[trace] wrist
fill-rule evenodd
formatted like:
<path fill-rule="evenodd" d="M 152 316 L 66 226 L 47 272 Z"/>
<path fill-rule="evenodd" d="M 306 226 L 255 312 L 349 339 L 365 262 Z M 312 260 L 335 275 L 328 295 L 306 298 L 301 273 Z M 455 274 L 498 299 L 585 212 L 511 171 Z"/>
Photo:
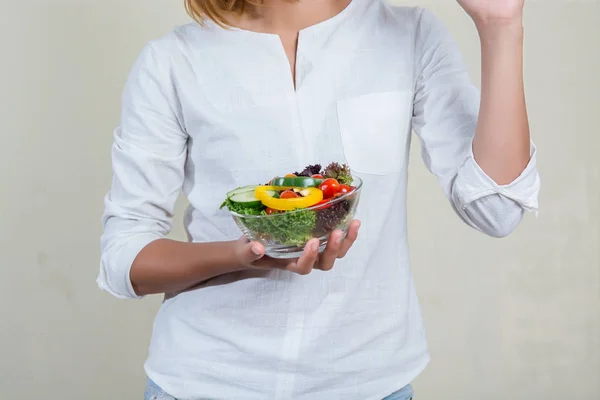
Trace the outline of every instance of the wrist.
<path fill-rule="evenodd" d="M 485 40 L 488 38 L 503 37 L 522 38 L 524 29 L 522 18 L 520 17 L 508 18 L 474 18 L 475 25 L 481 39 Z"/>
<path fill-rule="evenodd" d="M 477 28 L 479 34 L 482 50 L 482 54 L 493 55 L 495 58 L 498 54 L 522 52 L 524 37 L 524 30 L 522 24 L 514 22 L 513 23 L 505 22 L 499 23 L 495 21 L 490 21 L 478 25 Z"/>
<path fill-rule="evenodd" d="M 200 270 L 209 271 L 211 275 L 216 276 L 245 270 L 246 268 L 240 260 L 237 241 L 222 241 L 224 242 L 195 243 L 195 253 L 201 257 L 196 264 L 194 268 L 196 271 Z"/>
<path fill-rule="evenodd" d="M 218 265 L 220 270 L 224 273 L 229 273 L 242 271 L 248 269 L 248 265 L 244 264 L 240 251 L 240 240 L 234 240 L 232 241 L 222 242 L 216 244 L 222 246 L 222 249 L 218 250 L 221 252 L 222 256 L 219 261 Z"/>

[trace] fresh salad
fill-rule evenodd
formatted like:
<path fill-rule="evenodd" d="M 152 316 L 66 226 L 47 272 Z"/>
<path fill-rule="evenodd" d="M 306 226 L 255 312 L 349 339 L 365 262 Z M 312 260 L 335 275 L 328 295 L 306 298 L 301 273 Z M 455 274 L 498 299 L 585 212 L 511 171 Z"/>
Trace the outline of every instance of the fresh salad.
<path fill-rule="evenodd" d="M 345 221 L 355 203 L 351 195 L 337 201 L 337 199 L 356 190 L 352 185 L 354 180 L 347 165 L 334 162 L 323 169 L 321 165 L 310 165 L 301 171 L 274 178 L 266 185 L 251 185 L 238 188 L 229 192 L 222 206 L 241 217 L 246 216 L 266 216 L 278 214 L 277 218 L 243 218 L 243 224 L 262 239 L 288 245 L 301 245 L 314 237 L 321 237 L 329 233 Z"/>

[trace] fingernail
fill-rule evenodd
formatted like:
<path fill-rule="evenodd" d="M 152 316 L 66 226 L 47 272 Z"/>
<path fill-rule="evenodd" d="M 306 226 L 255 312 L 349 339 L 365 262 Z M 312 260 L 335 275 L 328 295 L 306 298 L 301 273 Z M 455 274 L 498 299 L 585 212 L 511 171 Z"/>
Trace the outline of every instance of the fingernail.
<path fill-rule="evenodd" d="M 341 244 L 341 243 L 343 239 L 343 235 L 341 235 L 337 237 L 335 241 L 336 241 L 336 244 Z"/>
<path fill-rule="evenodd" d="M 312 251 L 318 251 L 319 247 L 319 243 L 313 243 L 312 247 Z"/>
<path fill-rule="evenodd" d="M 252 247 L 252 251 L 255 255 L 259 256 L 262 255 L 262 252 L 260 248 L 256 245 L 255 245 L 253 246 Z"/>

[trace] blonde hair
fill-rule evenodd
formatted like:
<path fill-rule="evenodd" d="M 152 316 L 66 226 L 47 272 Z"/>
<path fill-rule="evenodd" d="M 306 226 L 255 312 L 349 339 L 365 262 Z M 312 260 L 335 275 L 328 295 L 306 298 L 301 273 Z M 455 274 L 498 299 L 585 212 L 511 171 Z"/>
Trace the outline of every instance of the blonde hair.
<path fill-rule="evenodd" d="M 185 0 L 185 7 L 188 14 L 194 19 L 201 24 L 204 20 L 209 19 L 222 26 L 225 27 L 229 26 L 227 15 L 234 13 L 243 13 L 247 5 L 259 5 L 263 0 Z"/>

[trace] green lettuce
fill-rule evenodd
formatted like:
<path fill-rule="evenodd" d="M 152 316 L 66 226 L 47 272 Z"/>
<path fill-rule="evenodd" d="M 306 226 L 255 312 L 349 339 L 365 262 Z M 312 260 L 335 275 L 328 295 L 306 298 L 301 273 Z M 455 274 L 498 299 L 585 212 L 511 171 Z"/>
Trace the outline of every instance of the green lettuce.
<path fill-rule="evenodd" d="M 223 204 L 231 211 L 241 215 L 240 219 L 243 224 L 257 236 L 286 245 L 302 246 L 313 237 L 313 232 L 316 226 L 317 218 L 315 211 L 310 210 L 284 213 L 268 218 L 244 218 L 243 215 L 253 216 L 256 215 L 262 215 L 266 216 L 266 207 L 248 207 L 226 200 Z"/>
<path fill-rule="evenodd" d="M 262 206 L 258 207 L 252 207 L 244 206 L 243 203 L 237 203 L 233 202 L 229 199 L 226 199 L 223 203 L 220 208 L 227 207 L 231 211 L 243 215 L 262 215 L 266 207 Z"/>
<path fill-rule="evenodd" d="M 246 218 L 242 221 L 247 227 L 255 233 L 264 237 L 282 244 L 301 246 L 313 237 L 313 231 L 316 225 L 316 212 L 309 210 L 303 211 L 284 213 L 268 218 Z M 258 215 L 267 215 L 264 210 Z"/>

